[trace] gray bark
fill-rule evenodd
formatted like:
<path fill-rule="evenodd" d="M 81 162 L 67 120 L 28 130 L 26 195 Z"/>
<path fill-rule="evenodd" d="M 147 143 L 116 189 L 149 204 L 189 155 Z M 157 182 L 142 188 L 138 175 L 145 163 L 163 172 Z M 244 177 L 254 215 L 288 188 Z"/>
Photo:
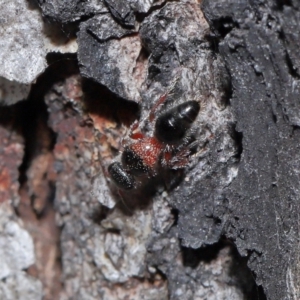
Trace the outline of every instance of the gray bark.
<path fill-rule="evenodd" d="M 1 299 L 154 299 L 299 299 L 298 242 L 299 122 L 299 56 L 298 52 L 299 4 L 295 1 L 241 1 L 205 0 L 200 4 L 196 1 L 111 1 L 37 1 L 38 7 L 30 2 L 15 0 L 12 5 L 4 4 L 0 11 L 1 16 L 12 16 L 19 6 L 22 12 L 22 18 L 5 18 L 0 56 L 4 64 L 0 76 L 0 102 L 11 107 L 0 107 L 1 166 L 0 171 L 0 242 L 1 246 L 0 295 Z M 178 166 L 184 158 L 186 166 L 173 170 L 163 167 L 155 178 L 135 178 L 147 184 L 127 193 L 118 190 L 108 175 L 108 164 L 120 160 L 124 146 L 134 143 L 130 136 L 130 126 L 135 120 L 145 136 L 153 136 L 156 116 L 188 100 L 197 100 L 200 105 L 200 112 L 185 140 L 194 142 L 192 150 L 172 159 Z M 155 106 L 163 95 L 166 99 L 161 105 Z M 64 54 L 77 51 L 77 57 Z M 12 22 L 12 34 L 7 30 Z M 30 86 L 42 72 L 35 85 Z M 47 55 L 49 66 L 45 72 Z M 27 97 L 27 101 L 15 103 Z"/>

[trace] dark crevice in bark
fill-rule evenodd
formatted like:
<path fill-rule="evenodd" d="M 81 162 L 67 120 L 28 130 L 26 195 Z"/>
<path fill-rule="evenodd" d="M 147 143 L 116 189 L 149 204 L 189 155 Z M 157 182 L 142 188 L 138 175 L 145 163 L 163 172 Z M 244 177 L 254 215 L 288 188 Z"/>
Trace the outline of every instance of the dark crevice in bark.
<path fill-rule="evenodd" d="M 39 134 L 38 130 L 43 130 L 48 137 L 50 141 L 44 141 L 49 145 L 45 145 L 48 151 L 52 151 L 54 147 L 55 143 L 56 136 L 54 132 L 47 126 L 47 121 L 48 117 L 47 108 L 45 104 L 41 98 L 36 100 L 32 99 L 25 101 L 20 103 L 19 112 L 19 117 L 20 125 L 23 130 L 22 135 L 24 136 L 25 146 L 25 150 L 23 162 L 19 168 L 20 175 L 19 180 L 21 186 L 27 181 L 27 177 L 26 172 L 35 156 L 42 150 L 44 150 L 39 147 L 43 146 L 43 142 L 38 135 Z"/>
<path fill-rule="evenodd" d="M 200 262 L 209 263 L 218 258 L 220 251 L 226 247 L 230 247 L 229 257 L 231 258 L 229 275 L 230 275 L 231 284 L 238 287 L 242 292 L 244 296 L 244 299 L 251 300 L 265 300 L 267 299 L 261 286 L 257 286 L 255 282 L 255 276 L 250 270 L 247 265 L 247 257 L 241 257 L 233 243 L 229 240 L 224 238 L 217 243 L 207 246 L 203 248 L 195 249 L 185 247 L 181 247 L 182 258 L 183 260 L 183 265 L 192 269 L 195 269 L 199 266 Z"/>
<path fill-rule="evenodd" d="M 300 126 L 294 125 L 292 126 L 293 130 L 293 133 L 296 131 L 300 130 Z"/>
<path fill-rule="evenodd" d="M 110 209 L 104 206 L 98 205 L 100 206 L 96 209 L 95 209 L 92 211 L 90 216 L 91 218 L 96 224 L 101 225 L 102 220 L 106 219 L 109 213 Z"/>
<path fill-rule="evenodd" d="M 187 267 L 195 268 L 199 265 L 200 261 L 210 262 L 212 260 L 216 258 L 219 252 L 225 245 L 224 241 L 219 241 L 219 242 L 212 245 L 209 245 L 205 247 L 196 249 L 184 247 L 183 245 L 181 248 L 183 263 L 183 265 Z"/>
<path fill-rule="evenodd" d="M 275 124 L 277 123 L 277 118 L 276 114 L 273 113 L 272 116 L 272 118 Z"/>
<path fill-rule="evenodd" d="M 21 124 L 19 120 L 20 111 L 22 111 L 22 108 L 25 102 L 21 101 L 11 106 L 4 106 L 0 107 L 0 125 L 1 125 L 6 128 L 10 129 L 10 131 L 14 132 L 14 131 L 21 135 L 22 135 L 22 129 Z"/>
<path fill-rule="evenodd" d="M 225 69 L 224 73 L 226 74 L 227 78 L 223 85 L 223 89 L 224 91 L 222 95 L 221 102 L 224 106 L 226 106 L 230 105 L 230 102 L 232 98 L 233 90 L 232 84 L 231 77 L 229 70 L 228 71 L 225 65 Z"/>
<path fill-rule="evenodd" d="M 261 286 L 257 286 L 257 296 L 258 294 L 257 300 L 267 300 L 267 299 L 266 295 L 262 286 L 260 285 Z"/>
<path fill-rule="evenodd" d="M 117 96 L 106 87 L 100 84 L 87 79 L 83 79 L 83 91 L 85 96 L 84 101 L 88 112 L 105 118 L 106 119 L 115 121 L 120 124 L 123 124 L 129 127 L 135 120 L 139 118 L 140 114 L 140 108 L 138 104 L 132 101 L 127 100 Z M 99 101 L 99 95 L 101 95 L 101 98 L 106 100 L 104 101 Z"/>
<path fill-rule="evenodd" d="M 18 111 L 18 118 L 21 126 L 25 144 L 23 161 L 19 169 L 19 185 L 20 203 L 16 209 L 16 213 L 24 222 L 27 229 L 33 238 L 35 245 L 36 263 L 28 269 L 28 274 L 40 279 L 47 292 L 45 292 L 45 299 L 49 299 L 54 295 L 58 295 L 61 283 L 59 279 L 61 266 L 59 259 L 59 247 L 58 243 L 59 235 L 59 231 L 55 224 L 54 209 L 54 200 L 56 188 L 55 178 L 51 178 L 51 171 L 52 153 L 55 143 L 55 133 L 48 127 L 47 122 L 48 117 L 47 108 L 41 96 L 36 99 L 30 97 L 30 99 L 20 103 L 20 108 Z M 41 244 L 49 250 L 55 248 L 57 255 L 54 263 L 57 274 L 56 280 L 50 280 L 46 278 L 52 274 L 47 274 L 47 269 L 42 268 L 47 262 L 47 258 L 43 256 L 47 251 L 41 253 Z M 32 231 L 32 227 L 39 228 Z M 28 172 L 31 174 L 28 178 Z"/>
<path fill-rule="evenodd" d="M 238 24 L 231 18 L 233 17 L 227 16 L 229 17 L 224 17 L 214 21 L 214 25 L 213 26 L 214 30 L 213 31 L 216 35 L 218 37 L 219 41 L 224 39 L 235 27 L 238 27 Z"/>
<path fill-rule="evenodd" d="M 290 0 L 276 0 L 275 2 L 277 6 L 278 9 L 282 11 L 283 10 L 285 6 L 292 7 L 293 7 L 292 1 Z"/>
<path fill-rule="evenodd" d="M 64 54 L 57 52 L 51 52 L 47 54 L 46 58 L 48 65 L 46 72 L 48 76 L 41 75 L 39 78 L 41 92 L 45 95 L 48 90 L 51 89 L 53 84 L 65 78 L 69 74 L 75 74 L 77 71 L 77 55 L 72 53 L 68 53 Z M 55 70 L 58 70 L 57 74 Z"/>
<path fill-rule="evenodd" d="M 219 46 L 220 38 L 215 34 L 211 32 L 206 36 L 207 41 L 209 42 L 210 48 L 211 49 L 213 53 L 219 54 Z"/>
<path fill-rule="evenodd" d="M 294 67 L 290 57 L 288 53 L 286 51 L 285 58 L 286 62 L 290 75 L 294 78 L 298 80 L 300 79 L 300 77 L 299 73 L 298 73 L 296 68 Z"/>
<path fill-rule="evenodd" d="M 254 273 L 250 269 L 247 265 L 248 257 L 242 257 L 238 252 L 234 244 L 232 244 L 231 253 L 233 260 L 231 268 L 231 275 L 237 280 L 238 284 L 246 297 L 244 299 L 251 300 L 267 300 L 266 296 L 263 290 L 262 286 L 258 286 L 255 281 L 256 277 Z"/>
<path fill-rule="evenodd" d="M 48 69 L 38 78 L 36 83 L 32 87 L 28 100 L 19 103 L 20 106 L 18 114 L 18 118 L 25 142 L 25 152 L 23 161 L 19 169 L 20 173 L 19 181 L 20 183 L 20 190 L 25 185 L 28 178 L 27 177 L 26 173 L 32 162 L 37 156 L 43 153 L 53 151 L 56 141 L 56 134 L 48 125 L 48 115 L 47 106 L 44 101 L 43 98 L 55 82 L 59 81 L 66 76 L 66 73 L 75 73 L 76 66 L 74 70 L 74 61 L 76 61 L 76 55 L 70 54 L 65 55 L 58 53 L 49 53 L 47 56 L 47 60 L 49 64 Z M 55 183 L 50 181 L 49 182 L 50 190 L 47 199 L 47 203 L 53 203 L 55 192 Z M 43 179 L 46 180 L 45 175 Z"/>
<path fill-rule="evenodd" d="M 65 77 L 68 72 L 73 73 L 76 68 L 73 55 L 66 56 L 57 54 L 49 54 L 47 58 L 50 63 L 49 68 L 39 77 L 37 81 L 32 87 L 28 100 L 18 103 L 17 118 L 21 133 L 24 138 L 24 154 L 23 161 L 19 169 L 19 187 L 20 203 L 15 211 L 24 222 L 27 229 L 32 236 L 35 244 L 36 264 L 28 269 L 29 274 L 40 279 L 44 287 L 45 299 L 52 299 L 59 295 L 62 285 L 60 280 L 61 272 L 60 249 L 59 243 L 60 235 L 60 231 L 56 224 L 54 202 L 56 190 L 56 172 L 54 169 L 54 156 L 53 152 L 56 142 L 56 134 L 48 125 L 48 120 L 49 116 L 46 104 L 43 99 L 54 83 Z M 55 278 L 52 277 L 55 272 Z M 44 267 L 48 264 L 48 268 Z"/>
<path fill-rule="evenodd" d="M 117 37 L 119 36 L 110 35 L 108 38 L 104 39 L 98 37 L 91 29 L 87 28 L 87 32 L 97 41 L 101 44 L 101 43 L 105 43 L 110 41 L 111 40 L 122 39 L 122 38 L 138 36 L 138 33 L 136 32 L 130 32 L 126 34 L 123 34 L 121 38 Z"/>
<path fill-rule="evenodd" d="M 177 226 L 179 213 L 178 209 L 174 208 L 172 208 L 171 212 L 174 217 L 174 220 L 173 227 L 176 227 Z"/>
<path fill-rule="evenodd" d="M 235 155 L 235 156 L 239 161 L 243 152 L 243 133 L 236 130 L 236 124 L 233 128 L 232 137 L 234 140 L 236 144 L 236 147 L 237 151 Z"/>
<path fill-rule="evenodd" d="M 79 30 L 79 26 L 82 21 L 85 21 L 89 19 L 94 16 L 90 16 L 88 17 L 82 17 L 82 19 L 71 23 L 62 23 L 48 17 L 44 17 L 43 29 L 47 36 L 49 36 L 53 44 L 65 44 L 69 42 L 71 40 L 75 40 L 76 38 L 77 33 Z"/>
<path fill-rule="evenodd" d="M 284 57 L 286 65 L 288 69 L 289 74 L 295 79 L 298 80 L 300 79 L 299 69 L 295 67 L 288 51 L 285 48 L 285 52 Z M 284 32 L 281 29 L 278 34 L 278 38 L 282 41 L 286 48 L 289 48 L 288 41 L 287 37 L 286 37 Z"/>

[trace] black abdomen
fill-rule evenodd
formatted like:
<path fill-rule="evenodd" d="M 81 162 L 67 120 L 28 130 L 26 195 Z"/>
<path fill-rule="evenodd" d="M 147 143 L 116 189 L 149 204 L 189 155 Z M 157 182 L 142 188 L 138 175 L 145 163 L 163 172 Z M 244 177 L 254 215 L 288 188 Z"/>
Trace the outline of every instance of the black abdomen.
<path fill-rule="evenodd" d="M 179 141 L 183 139 L 187 131 L 191 126 L 191 125 L 195 120 L 198 114 L 200 109 L 200 104 L 196 101 L 188 101 L 177 106 L 168 111 L 157 118 L 155 126 L 155 136 L 159 141 L 167 143 L 174 143 Z"/>

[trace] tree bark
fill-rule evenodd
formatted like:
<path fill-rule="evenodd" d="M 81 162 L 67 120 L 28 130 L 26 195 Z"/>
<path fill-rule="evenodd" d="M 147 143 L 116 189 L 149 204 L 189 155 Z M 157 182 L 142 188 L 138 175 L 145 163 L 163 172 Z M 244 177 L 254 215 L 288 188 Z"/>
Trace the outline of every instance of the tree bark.
<path fill-rule="evenodd" d="M 38 6 L 14 0 L 15 6 L 4 5 L 1 11 L 13 11 L 18 2 L 22 9 L 24 26 L 33 27 L 28 42 L 20 29 L 14 33 L 18 38 L 1 73 L 0 84 L 2 104 L 12 106 L 0 108 L 1 163 L 0 174 L 0 299 L 271 299 L 299 299 L 298 238 L 299 126 L 299 56 L 298 52 L 299 4 L 295 1 L 241 1 L 237 0 L 169 1 L 73 1 L 71 5 L 59 0 L 36 1 Z M 147 137 L 154 136 L 156 117 L 189 100 L 198 101 L 201 111 L 183 140 L 175 147 L 182 147 L 179 155 L 169 158 L 174 167 L 157 168 L 155 176 L 134 176 L 138 187 L 129 192 L 118 189 L 109 176 L 108 167 L 113 161 L 121 162 L 121 150 L 137 141 L 131 138 L 132 123 Z M 18 72 L 19 63 L 25 63 L 16 50 L 21 44 L 31 70 Z M 25 47 L 31 40 L 41 47 L 37 53 Z M 45 67 L 45 56 L 48 52 L 48 68 L 33 82 Z M 2 35 L 7 45 L 12 37 L 5 31 Z M 30 83 L 31 89 L 27 101 L 15 103 L 28 95 Z M 78 47 L 77 55 L 73 54 L 75 37 Z M 20 22 L 17 18 L 12 28 L 18 29 Z M 34 58 L 39 59 L 35 73 Z M 0 54 L 3 61 L 7 52 Z"/>

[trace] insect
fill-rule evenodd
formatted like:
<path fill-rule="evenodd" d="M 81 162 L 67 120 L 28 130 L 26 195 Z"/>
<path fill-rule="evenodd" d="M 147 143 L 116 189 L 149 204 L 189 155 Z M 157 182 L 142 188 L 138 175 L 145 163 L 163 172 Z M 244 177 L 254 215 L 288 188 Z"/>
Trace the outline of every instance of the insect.
<path fill-rule="evenodd" d="M 175 170 L 184 168 L 189 163 L 189 157 L 193 143 L 191 139 L 187 134 L 198 115 L 200 110 L 200 105 L 198 101 L 191 100 L 178 105 L 164 112 L 155 119 L 154 110 L 150 113 L 149 118 L 150 122 L 155 121 L 153 133 L 151 136 L 147 136 L 140 131 L 137 122 L 132 127 L 132 132 L 130 136 L 132 142 L 126 145 L 121 156 L 121 161 L 114 162 L 108 166 L 108 171 L 112 180 L 119 189 L 128 191 L 136 189 L 145 178 L 154 178 L 164 169 L 171 169 Z M 166 99 L 166 95 L 163 95 L 154 109 Z"/>

